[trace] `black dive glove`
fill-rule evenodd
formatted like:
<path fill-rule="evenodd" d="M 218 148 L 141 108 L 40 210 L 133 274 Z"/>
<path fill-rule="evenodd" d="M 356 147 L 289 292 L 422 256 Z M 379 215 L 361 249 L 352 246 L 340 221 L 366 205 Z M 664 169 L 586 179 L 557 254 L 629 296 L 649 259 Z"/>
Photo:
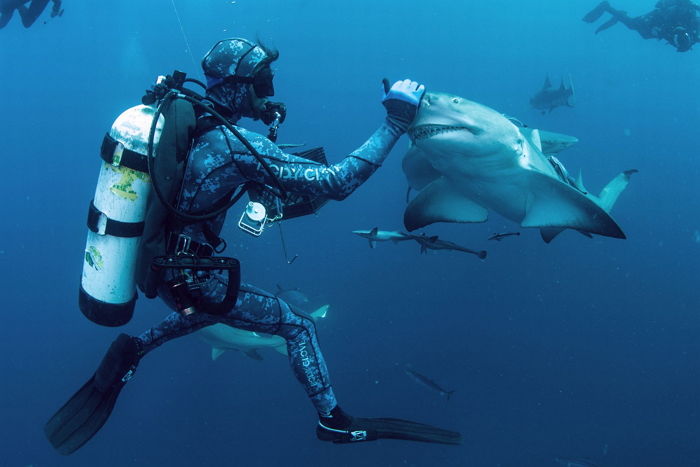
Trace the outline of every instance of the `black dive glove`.
<path fill-rule="evenodd" d="M 425 91 L 425 87 L 416 82 L 407 79 L 395 82 L 392 86 L 389 86 L 389 81 L 385 78 L 383 82 L 385 94 L 382 103 L 387 111 L 387 119 L 390 125 L 400 133 L 405 133 L 415 117 L 419 105 L 422 97 Z"/>

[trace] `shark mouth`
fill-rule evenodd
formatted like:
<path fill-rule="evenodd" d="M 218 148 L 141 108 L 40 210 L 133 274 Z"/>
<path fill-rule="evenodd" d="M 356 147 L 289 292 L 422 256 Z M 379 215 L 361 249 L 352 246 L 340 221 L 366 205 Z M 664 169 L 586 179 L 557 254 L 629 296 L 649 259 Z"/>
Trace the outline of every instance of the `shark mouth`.
<path fill-rule="evenodd" d="M 413 141 L 424 140 L 444 133 L 465 130 L 470 131 L 469 128 L 462 126 L 445 125 L 435 124 L 426 124 L 424 125 L 420 125 L 409 129 L 409 135 Z"/>

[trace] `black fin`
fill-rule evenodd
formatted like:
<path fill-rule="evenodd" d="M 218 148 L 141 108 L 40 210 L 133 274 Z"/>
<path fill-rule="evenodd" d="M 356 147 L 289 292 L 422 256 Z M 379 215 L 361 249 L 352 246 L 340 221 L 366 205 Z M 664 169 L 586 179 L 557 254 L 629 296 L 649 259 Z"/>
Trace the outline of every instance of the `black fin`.
<path fill-rule="evenodd" d="M 328 164 L 324 148 L 322 147 L 317 147 L 306 150 L 294 153 L 293 155 L 307 159 L 324 165 L 328 165 Z"/>

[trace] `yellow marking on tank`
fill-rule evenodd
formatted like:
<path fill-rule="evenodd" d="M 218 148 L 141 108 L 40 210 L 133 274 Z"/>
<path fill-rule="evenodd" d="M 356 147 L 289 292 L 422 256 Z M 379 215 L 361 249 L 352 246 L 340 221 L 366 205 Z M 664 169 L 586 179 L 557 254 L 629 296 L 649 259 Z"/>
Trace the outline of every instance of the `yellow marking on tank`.
<path fill-rule="evenodd" d="M 141 180 L 148 183 L 149 178 L 147 174 L 142 173 L 125 167 L 117 167 L 107 166 L 109 167 L 120 175 L 119 181 L 110 187 L 110 191 L 117 196 L 130 201 L 135 201 L 139 196 L 137 192 L 133 190 L 132 184 L 137 180 Z"/>

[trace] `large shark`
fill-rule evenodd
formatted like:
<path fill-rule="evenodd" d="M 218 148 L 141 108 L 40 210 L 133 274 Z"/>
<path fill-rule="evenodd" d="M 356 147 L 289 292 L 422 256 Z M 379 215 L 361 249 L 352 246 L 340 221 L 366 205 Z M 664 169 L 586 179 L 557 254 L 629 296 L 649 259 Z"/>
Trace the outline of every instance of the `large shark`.
<path fill-rule="evenodd" d="M 243 330 L 223 324 L 213 324 L 196 332 L 207 344 L 211 345 L 211 356 L 212 360 L 218 359 L 224 352 L 232 350 L 240 351 L 249 357 L 256 360 L 263 360 L 263 356 L 258 351 L 262 349 L 272 349 L 284 355 L 287 355 L 286 341 L 281 337 L 274 335 Z M 316 310 L 309 314 L 314 321 L 316 321 L 321 318 L 325 318 L 330 305 L 323 305 Z M 289 304 L 295 311 L 299 312 L 300 310 Z"/>
<path fill-rule="evenodd" d="M 564 229 L 571 228 L 587 235 L 595 234 L 624 239 L 624 233 L 609 213 L 622 191 L 627 187 L 632 170 L 621 173 L 605 186 L 597 197 L 583 187 L 581 177 L 574 181 L 553 154 L 568 145 L 561 135 L 518 126 L 496 110 L 454 95 L 430 92 L 423 97 L 416 117 L 408 132 L 411 142 L 403 161 L 403 168 L 411 187 L 420 191 L 407 207 L 404 214 L 404 223 L 409 232 L 436 222 L 485 222 L 490 209 L 525 227 L 539 228 L 543 239 L 548 242 Z"/>

